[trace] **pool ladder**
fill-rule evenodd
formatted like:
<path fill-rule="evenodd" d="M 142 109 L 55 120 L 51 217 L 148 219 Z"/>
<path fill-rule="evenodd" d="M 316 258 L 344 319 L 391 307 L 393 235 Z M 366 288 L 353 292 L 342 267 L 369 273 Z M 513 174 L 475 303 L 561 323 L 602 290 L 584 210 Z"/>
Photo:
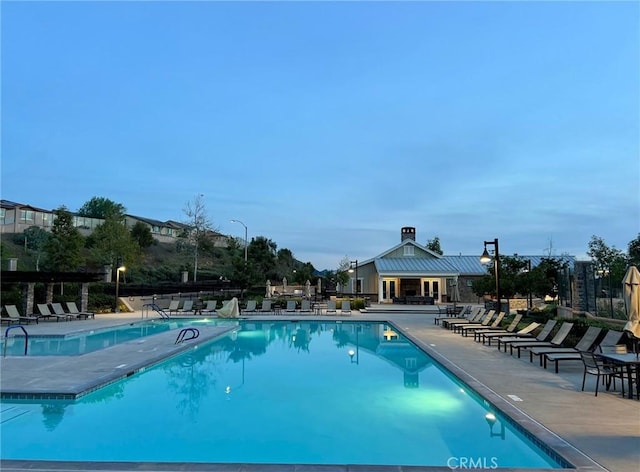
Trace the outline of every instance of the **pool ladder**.
<path fill-rule="evenodd" d="M 15 328 L 19 328 L 23 331 L 25 338 L 25 344 L 24 353 L 25 357 L 27 355 L 28 347 L 28 334 L 24 326 L 20 325 L 16 325 L 14 326 L 10 326 L 6 329 L 4 337 L 5 338 L 4 343 L 3 357 L 6 357 L 6 355 L 8 344 L 8 334 L 10 330 Z"/>
<path fill-rule="evenodd" d="M 176 344 L 182 343 L 182 342 L 198 338 L 199 336 L 199 330 L 195 328 L 185 328 L 180 331 L 180 332 L 177 337 L 175 343 Z"/>
<path fill-rule="evenodd" d="M 145 307 L 150 308 L 161 316 L 161 318 L 170 319 L 170 315 L 168 314 L 161 308 L 155 303 L 148 303 L 143 305 L 143 309 Z"/>

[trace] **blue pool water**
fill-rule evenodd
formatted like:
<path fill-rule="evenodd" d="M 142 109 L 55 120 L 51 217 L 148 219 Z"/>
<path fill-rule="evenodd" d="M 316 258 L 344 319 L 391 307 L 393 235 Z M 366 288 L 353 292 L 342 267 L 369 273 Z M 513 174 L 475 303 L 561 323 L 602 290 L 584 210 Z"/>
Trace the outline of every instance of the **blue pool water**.
<path fill-rule="evenodd" d="M 188 326 L 196 326 L 200 324 L 231 325 L 236 325 L 237 321 L 229 320 L 200 318 L 196 320 L 174 320 L 159 319 L 127 324 L 118 327 L 66 335 L 29 336 L 28 341 L 27 356 L 58 356 L 65 355 L 72 356 L 85 354 L 137 339 Z M 16 330 L 6 340 L 7 344 L 6 355 L 11 356 L 24 356 L 25 348 L 25 338 L 22 333 Z M 4 346 L 5 341 L 3 337 L 0 341 L 0 353 L 5 353 Z"/>
<path fill-rule="evenodd" d="M 245 322 L 240 322 L 239 329 L 74 401 L 2 401 L 1 458 L 6 459 L 84 461 L 134 461 L 410 465 L 448 466 L 471 460 L 489 467 L 562 468 L 482 400 L 386 323 L 324 322 Z"/>

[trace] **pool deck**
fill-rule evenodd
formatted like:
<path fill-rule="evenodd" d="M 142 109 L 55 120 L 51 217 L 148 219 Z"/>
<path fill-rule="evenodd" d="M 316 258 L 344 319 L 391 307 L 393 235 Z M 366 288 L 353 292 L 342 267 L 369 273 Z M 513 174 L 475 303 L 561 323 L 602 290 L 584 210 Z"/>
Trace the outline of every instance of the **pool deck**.
<path fill-rule="evenodd" d="M 527 355 L 520 359 L 457 334 L 434 324 L 435 313 L 424 307 L 417 306 L 402 312 L 395 312 L 378 310 L 365 313 L 353 311 L 351 316 L 318 316 L 288 313 L 280 316 L 250 315 L 250 319 L 296 319 L 386 321 L 391 323 L 500 409 L 547 444 L 558 450 L 582 471 L 637 472 L 640 468 L 640 401 L 622 397 L 619 391 L 602 390 L 594 397 L 595 376 L 588 376 L 585 391 L 580 391 L 583 369 L 581 361 L 567 362 L 561 365 L 559 374 L 530 363 Z M 15 394 L 34 395 L 51 394 L 51 398 L 70 398 L 131 373 L 190 347 L 190 342 L 174 345 L 177 332 L 173 331 L 139 341 L 134 341 L 82 356 L 68 357 L 9 357 L 0 359 L 0 390 L 3 395 Z M 247 464 L 91 463 L 1 460 L 1 471 L 63 471 L 94 470 L 263 472 L 282 471 L 336 472 L 449 471 L 449 467 Z M 95 319 L 64 322 L 46 321 L 25 326 L 30 335 L 55 335 L 108 327 L 142 320 L 142 313 L 98 314 Z M 230 328 L 216 327 L 202 327 L 198 343 L 217 336 Z M 532 470 L 498 468 L 502 471 Z"/>

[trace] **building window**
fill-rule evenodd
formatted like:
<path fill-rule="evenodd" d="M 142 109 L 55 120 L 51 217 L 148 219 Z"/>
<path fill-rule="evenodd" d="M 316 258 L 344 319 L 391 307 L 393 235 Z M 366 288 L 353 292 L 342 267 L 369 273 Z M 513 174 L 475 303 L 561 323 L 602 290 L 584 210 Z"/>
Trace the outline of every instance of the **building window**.
<path fill-rule="evenodd" d="M 51 227 L 53 218 L 53 215 L 50 213 L 43 213 L 43 226 L 46 227 Z"/>
<path fill-rule="evenodd" d="M 406 245 L 408 246 L 404 246 L 404 256 L 414 256 L 414 246 Z"/>
<path fill-rule="evenodd" d="M 151 231 L 153 233 L 160 233 L 160 229 L 159 226 L 152 226 Z"/>
<path fill-rule="evenodd" d="M 0 208 L 0 224 L 6 224 L 5 220 L 6 216 L 6 209 L 2 208 Z"/>
<path fill-rule="evenodd" d="M 20 217 L 20 222 L 23 223 L 33 223 L 34 221 L 34 212 L 30 210 L 21 210 Z"/>
<path fill-rule="evenodd" d="M 473 285 L 473 280 L 469 279 L 466 281 L 466 285 L 469 287 L 472 287 Z M 500 275 L 499 273 L 498 275 Z"/>

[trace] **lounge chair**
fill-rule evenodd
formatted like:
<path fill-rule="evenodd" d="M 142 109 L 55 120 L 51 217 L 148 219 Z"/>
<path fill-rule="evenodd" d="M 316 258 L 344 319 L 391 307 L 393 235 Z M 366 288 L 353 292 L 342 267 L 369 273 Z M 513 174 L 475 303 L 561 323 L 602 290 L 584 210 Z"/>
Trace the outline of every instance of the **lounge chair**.
<path fill-rule="evenodd" d="M 553 352 L 549 352 L 543 356 L 543 367 L 546 369 L 549 362 L 553 362 L 555 365 L 555 373 L 559 373 L 559 363 L 563 361 L 581 361 L 582 358 L 579 352 L 560 352 L 557 351 Z M 617 344 L 623 336 L 622 332 L 613 330 L 609 330 L 600 343 L 596 346 L 595 350 L 602 352 L 606 350 L 613 350 L 617 349 Z"/>
<path fill-rule="evenodd" d="M 550 335 L 558 321 L 549 319 L 545 324 L 541 330 L 535 338 L 533 338 L 532 334 L 528 333 L 523 336 L 502 336 L 498 337 L 498 351 L 503 347 L 505 353 L 507 349 L 507 345 L 514 342 L 520 342 L 534 339 L 540 341 L 545 341 Z"/>
<path fill-rule="evenodd" d="M 61 303 L 52 303 L 51 306 L 52 310 L 55 315 L 64 316 L 66 317 L 66 320 L 70 320 L 74 318 L 76 318 L 76 316 L 70 313 L 64 311 L 63 307 L 62 307 Z"/>
<path fill-rule="evenodd" d="M 169 305 L 167 309 L 166 310 L 169 314 L 170 315 L 174 313 L 178 313 L 179 306 L 180 304 L 180 300 L 171 300 Z"/>
<path fill-rule="evenodd" d="M 495 310 L 488 310 L 485 314 L 481 316 L 479 321 L 475 321 L 461 320 L 458 322 L 449 322 L 448 325 L 451 330 L 455 332 L 461 332 L 461 326 L 478 326 L 483 327 L 488 326 L 495 314 Z"/>
<path fill-rule="evenodd" d="M 248 300 L 246 306 L 243 311 L 247 313 L 255 313 L 257 310 L 257 304 L 256 300 Z"/>
<path fill-rule="evenodd" d="M 95 319 L 95 313 L 91 312 L 83 312 L 79 311 L 75 302 L 66 302 L 68 312 L 76 316 L 76 318 L 82 319 L 81 318 L 87 319 L 90 317 Z"/>
<path fill-rule="evenodd" d="M 68 317 L 65 315 L 59 315 L 51 312 L 47 304 L 37 304 L 38 311 L 40 313 L 38 317 L 40 319 L 50 319 L 52 318 L 57 320 L 55 321 L 60 321 L 61 319 L 67 321 Z"/>
<path fill-rule="evenodd" d="M 533 362 L 534 356 L 539 356 L 539 360 L 540 366 L 543 366 L 543 361 L 546 354 L 555 352 L 576 353 L 583 351 L 591 350 L 592 345 L 594 344 L 603 329 L 592 326 L 588 328 L 586 332 L 574 347 L 554 346 L 540 346 L 534 347 L 529 350 L 530 358 L 530 362 Z"/>
<path fill-rule="evenodd" d="M 274 311 L 272 307 L 272 300 L 268 299 L 263 299 L 261 307 L 259 311 L 262 313 L 272 312 Z"/>
<path fill-rule="evenodd" d="M 460 324 L 475 323 L 480 323 L 490 312 L 483 309 L 480 309 L 475 315 L 468 318 L 462 318 L 442 319 L 441 322 L 443 328 L 451 329 L 455 326 Z"/>
<path fill-rule="evenodd" d="M 193 307 L 194 301 L 192 300 L 185 300 L 182 307 L 177 310 L 177 313 L 189 313 L 193 312 Z"/>
<path fill-rule="evenodd" d="M 493 315 L 484 319 L 482 323 L 475 323 L 465 324 L 457 326 L 454 330 L 466 337 L 471 332 L 475 330 L 479 330 L 484 329 L 488 327 L 498 327 L 505 315 L 505 313 L 500 311 L 494 319 Z"/>
<path fill-rule="evenodd" d="M 310 300 L 303 300 L 301 301 L 301 305 L 300 312 L 303 313 L 308 313 L 312 311 L 311 304 Z"/>
<path fill-rule="evenodd" d="M 490 326 L 483 329 L 478 330 L 474 330 L 474 340 L 479 342 L 480 341 L 484 342 L 484 334 L 510 333 L 515 331 L 523 316 L 522 314 L 516 314 L 510 324 L 506 328 L 494 327 L 496 328 Z"/>
<path fill-rule="evenodd" d="M 532 322 L 523 328 L 517 331 L 502 332 L 498 331 L 499 332 L 486 333 L 482 335 L 482 339 L 483 345 L 486 341 L 490 347 L 492 339 L 498 340 L 498 346 L 500 346 L 500 343 L 516 338 L 523 339 L 527 339 L 532 337 L 532 333 L 541 325 L 537 322 Z"/>
<path fill-rule="evenodd" d="M 336 303 L 336 301 L 334 300 L 329 300 L 327 303 L 326 315 L 327 314 L 337 314 Z"/>
<path fill-rule="evenodd" d="M 434 324 L 438 325 L 443 320 L 453 320 L 463 318 L 465 318 L 465 314 L 469 313 L 470 315 L 474 315 L 483 309 L 479 307 L 471 313 L 471 306 L 469 305 L 461 307 L 456 314 L 452 316 L 450 315 L 443 316 L 439 316 L 434 318 Z"/>
<path fill-rule="evenodd" d="M 217 304 L 217 300 L 207 300 L 204 307 L 201 309 L 201 313 L 215 313 L 216 311 Z"/>
<path fill-rule="evenodd" d="M 510 354 L 513 355 L 514 348 L 517 350 L 518 358 L 520 358 L 522 348 L 523 349 L 527 349 L 535 347 L 560 347 L 569 333 L 573 326 L 574 323 L 564 322 L 551 340 L 552 341 L 542 341 L 534 340 L 522 341 L 510 343 Z"/>
<path fill-rule="evenodd" d="M 350 314 L 351 312 L 350 300 L 343 300 L 341 304 L 341 314 Z"/>
<path fill-rule="evenodd" d="M 286 306 L 285 311 L 288 312 L 296 312 L 297 307 L 296 306 L 296 301 L 294 300 L 288 300 Z"/>
<path fill-rule="evenodd" d="M 5 305 L 5 310 L 8 316 L 3 317 L 3 321 L 11 320 L 11 321 L 19 324 L 24 321 L 28 324 L 32 321 L 35 321 L 37 325 L 38 323 L 39 316 L 27 315 L 21 315 L 15 305 Z"/>

